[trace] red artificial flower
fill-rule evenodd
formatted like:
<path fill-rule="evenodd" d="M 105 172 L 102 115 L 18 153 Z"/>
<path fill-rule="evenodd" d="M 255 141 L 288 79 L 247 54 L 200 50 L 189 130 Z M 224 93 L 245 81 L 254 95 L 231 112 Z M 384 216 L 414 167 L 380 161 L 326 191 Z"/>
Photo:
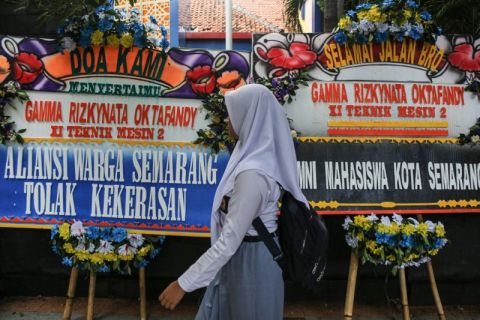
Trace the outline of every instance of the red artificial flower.
<path fill-rule="evenodd" d="M 289 45 L 288 50 L 284 48 L 274 47 L 268 50 L 267 56 L 270 60 L 269 63 L 276 67 L 279 67 L 290 70 L 302 69 L 314 63 L 317 57 L 317 54 L 311 50 L 308 44 L 300 42 L 294 42 Z"/>
<path fill-rule="evenodd" d="M 10 73 L 10 64 L 8 60 L 5 56 L 0 55 L 0 83 L 4 82 L 4 81 L 8 76 Z"/>
<path fill-rule="evenodd" d="M 216 80 L 215 76 L 211 67 L 207 65 L 202 66 L 197 66 L 187 72 L 186 76 L 191 86 L 193 91 L 198 94 L 198 93 L 203 94 L 210 94 L 215 88 Z"/>
<path fill-rule="evenodd" d="M 480 50 L 475 50 L 473 44 L 469 43 L 464 43 L 454 47 L 454 51 L 448 55 L 448 60 L 450 63 L 452 65 L 463 71 L 476 72 L 480 72 Z"/>
<path fill-rule="evenodd" d="M 21 84 L 29 84 L 35 81 L 39 75 L 43 72 L 43 63 L 35 54 L 29 53 L 20 53 L 14 57 L 13 66 L 13 78 Z"/>
<path fill-rule="evenodd" d="M 225 93 L 229 91 L 234 90 L 244 85 L 245 85 L 245 81 L 243 78 L 242 74 L 240 72 L 233 70 L 235 71 L 224 71 L 217 80 L 217 84 L 219 88 L 220 92 Z"/>

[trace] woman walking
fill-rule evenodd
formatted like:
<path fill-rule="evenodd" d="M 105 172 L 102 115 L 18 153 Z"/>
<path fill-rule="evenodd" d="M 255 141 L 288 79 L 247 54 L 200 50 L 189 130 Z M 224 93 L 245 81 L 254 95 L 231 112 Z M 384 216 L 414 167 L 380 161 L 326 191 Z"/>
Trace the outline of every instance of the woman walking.
<path fill-rule="evenodd" d="M 252 84 L 226 94 L 225 101 L 229 117 L 230 134 L 238 140 L 215 194 L 212 208 L 211 223 L 211 246 L 178 280 L 171 283 L 159 297 L 161 304 L 168 309 L 174 309 L 186 292 L 190 292 L 203 287 L 208 287 L 196 317 L 199 320 L 253 320 L 257 319 L 274 320 L 283 318 L 284 286 L 281 270 L 264 244 L 259 238 L 251 222 L 259 216 L 270 232 L 276 235 L 278 206 L 277 202 L 280 197 L 280 185 L 298 200 L 307 203 L 298 185 L 298 177 L 296 157 L 288 121 L 284 111 L 272 93 L 262 85 Z"/>

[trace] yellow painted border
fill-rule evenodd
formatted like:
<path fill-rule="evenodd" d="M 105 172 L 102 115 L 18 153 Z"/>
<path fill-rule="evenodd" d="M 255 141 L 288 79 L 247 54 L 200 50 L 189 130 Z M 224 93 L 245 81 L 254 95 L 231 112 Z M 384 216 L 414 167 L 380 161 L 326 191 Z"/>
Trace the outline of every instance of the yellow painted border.
<path fill-rule="evenodd" d="M 199 145 L 192 142 L 186 142 L 178 141 L 180 142 L 164 141 L 159 141 L 125 140 L 113 140 L 99 139 L 77 138 L 61 138 L 57 139 L 51 138 L 24 138 L 25 142 L 47 142 L 70 143 L 94 143 L 98 144 L 105 143 L 110 143 L 126 145 L 149 145 L 158 146 L 162 145 L 169 146 L 179 146 L 200 147 Z"/>
<path fill-rule="evenodd" d="M 446 200 L 442 199 L 435 202 L 404 203 L 399 203 L 392 201 L 386 201 L 378 203 L 342 203 L 334 200 L 330 201 L 308 201 L 313 207 L 322 209 L 329 208 L 336 209 L 340 207 L 380 207 L 385 208 L 408 207 L 436 206 L 440 208 L 446 208 L 448 207 L 453 208 L 458 207 L 463 208 L 472 207 L 472 208 L 480 206 L 480 200 L 475 199 L 465 200 L 467 199 L 455 200 Z"/>
<path fill-rule="evenodd" d="M 448 121 L 427 121 L 423 122 L 419 121 L 338 121 L 332 120 L 327 122 L 327 127 L 355 127 L 382 128 L 442 128 L 448 128 Z"/>

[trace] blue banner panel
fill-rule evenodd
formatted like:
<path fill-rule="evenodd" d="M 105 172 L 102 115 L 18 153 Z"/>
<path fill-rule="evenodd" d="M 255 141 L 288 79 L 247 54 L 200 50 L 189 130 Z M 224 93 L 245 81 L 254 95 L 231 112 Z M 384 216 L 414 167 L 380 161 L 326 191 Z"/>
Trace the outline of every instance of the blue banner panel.
<path fill-rule="evenodd" d="M 209 231 L 211 207 L 215 190 L 228 161 L 228 154 L 211 155 L 206 149 L 180 144 L 122 144 L 106 142 L 100 143 L 63 143 L 48 141 L 39 141 L 20 145 L 0 146 L 0 201 L 2 208 L 0 215 L 0 225 L 18 227 L 46 227 L 66 221 L 80 220 L 86 225 L 123 227 L 145 233 L 162 234 L 180 234 L 202 236 L 208 236 Z"/>

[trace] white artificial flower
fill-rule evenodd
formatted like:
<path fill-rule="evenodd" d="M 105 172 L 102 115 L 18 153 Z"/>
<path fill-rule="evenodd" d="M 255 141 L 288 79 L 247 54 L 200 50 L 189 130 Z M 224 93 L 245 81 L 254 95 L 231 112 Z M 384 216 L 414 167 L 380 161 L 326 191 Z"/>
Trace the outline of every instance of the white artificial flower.
<path fill-rule="evenodd" d="M 435 228 L 436 225 L 432 222 L 429 220 L 424 223 L 428 226 L 428 231 L 430 232 L 434 232 Z"/>
<path fill-rule="evenodd" d="M 409 221 L 413 223 L 416 228 L 419 223 L 417 220 L 411 217 L 407 219 Z"/>
<path fill-rule="evenodd" d="M 378 217 L 374 214 L 373 213 L 371 214 L 367 217 L 367 220 L 373 222 L 378 220 Z"/>
<path fill-rule="evenodd" d="M 63 48 L 70 52 L 75 50 L 77 46 L 75 41 L 70 37 L 65 37 L 61 39 L 61 44 Z"/>
<path fill-rule="evenodd" d="M 98 14 L 98 18 L 101 20 L 105 18 L 105 13 L 102 12 Z"/>
<path fill-rule="evenodd" d="M 89 15 L 85 15 L 81 18 L 85 21 L 88 21 L 89 19 Z"/>
<path fill-rule="evenodd" d="M 354 222 L 352 220 L 348 215 L 345 219 L 344 224 L 343 222 L 342 226 L 344 230 L 348 230 L 349 229 L 349 225 Z"/>
<path fill-rule="evenodd" d="M 402 224 L 403 220 L 403 218 L 399 215 L 394 213 L 392 217 L 393 221 L 397 223 L 398 224 Z"/>
<path fill-rule="evenodd" d="M 478 135 L 473 135 L 471 138 L 471 142 L 474 143 L 478 143 L 480 140 L 480 136 Z"/>
<path fill-rule="evenodd" d="M 118 253 L 121 255 L 126 256 L 135 254 L 137 251 L 137 249 L 133 247 L 128 244 L 124 244 L 118 248 Z"/>
<path fill-rule="evenodd" d="M 114 248 L 114 247 L 111 243 L 111 242 L 103 240 L 100 240 L 100 244 L 97 250 L 100 253 L 105 254 L 113 252 Z"/>
<path fill-rule="evenodd" d="M 85 230 L 81 221 L 75 221 L 71 226 L 70 231 L 71 229 L 71 236 L 77 237 L 81 237 L 85 234 Z"/>
<path fill-rule="evenodd" d="M 366 34 L 374 30 L 374 24 L 367 20 L 367 19 L 363 19 L 360 21 L 359 28 L 364 34 Z"/>
<path fill-rule="evenodd" d="M 358 240 L 355 238 L 349 237 L 351 236 L 347 234 L 345 237 L 347 244 L 352 248 L 356 248 L 358 245 Z"/>
<path fill-rule="evenodd" d="M 389 29 L 389 25 L 385 23 L 375 23 L 375 24 L 377 31 L 382 33 L 387 31 Z"/>
<path fill-rule="evenodd" d="M 417 23 L 415 26 L 416 26 L 417 31 L 421 34 L 425 33 L 424 32 L 424 28 L 422 24 Z"/>
<path fill-rule="evenodd" d="M 359 26 L 358 22 L 352 22 L 351 24 L 346 27 L 345 26 L 345 30 L 351 33 L 352 33 L 356 32 L 359 28 Z"/>
<path fill-rule="evenodd" d="M 298 136 L 297 131 L 293 130 L 291 130 L 291 134 L 292 138 L 297 138 Z"/>
<path fill-rule="evenodd" d="M 79 241 L 79 242 L 75 248 L 75 250 L 80 251 L 86 251 L 85 242 L 83 241 Z"/>
<path fill-rule="evenodd" d="M 143 243 L 144 241 L 144 237 L 140 234 L 129 234 L 127 237 L 132 247 L 136 248 L 140 247 Z"/>
<path fill-rule="evenodd" d="M 405 36 L 409 36 L 412 28 L 411 24 L 408 22 L 404 23 L 401 27 L 402 32 L 403 31 Z"/>
<path fill-rule="evenodd" d="M 89 247 L 88 249 L 89 253 L 94 253 L 95 251 L 95 245 L 93 243 L 89 243 Z"/>
<path fill-rule="evenodd" d="M 389 26 L 389 30 L 391 33 L 395 33 L 399 31 L 400 31 L 400 30 L 399 26 L 398 26 L 394 24 L 393 24 Z"/>
<path fill-rule="evenodd" d="M 391 222 L 389 218 L 390 217 L 385 216 L 383 217 L 381 217 L 381 223 L 386 226 L 391 226 Z"/>

